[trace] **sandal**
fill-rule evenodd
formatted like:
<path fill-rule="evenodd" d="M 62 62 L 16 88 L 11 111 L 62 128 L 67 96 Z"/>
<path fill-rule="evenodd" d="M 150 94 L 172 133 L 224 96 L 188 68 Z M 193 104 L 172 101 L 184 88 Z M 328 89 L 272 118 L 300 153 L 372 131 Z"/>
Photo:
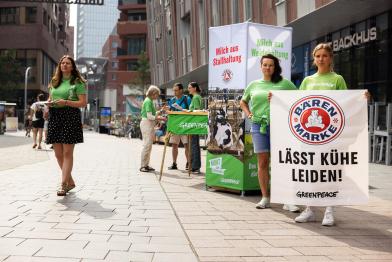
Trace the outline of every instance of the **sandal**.
<path fill-rule="evenodd" d="M 66 184 L 61 184 L 58 189 L 57 192 L 57 196 L 66 196 L 67 191 L 67 187 Z"/>
<path fill-rule="evenodd" d="M 35 149 L 37 146 L 37 144 L 34 144 L 32 148 Z"/>
<path fill-rule="evenodd" d="M 146 169 L 150 171 L 155 171 L 155 169 L 151 167 L 147 166 L 146 165 Z"/>
<path fill-rule="evenodd" d="M 75 188 L 76 185 L 75 184 L 71 185 L 68 184 L 66 187 L 66 191 L 67 193 L 71 190 Z"/>
<path fill-rule="evenodd" d="M 41 145 L 39 145 L 37 149 L 42 149 Z"/>
<path fill-rule="evenodd" d="M 151 171 L 147 168 L 149 167 L 141 167 L 139 170 L 139 171 L 144 172 L 149 172 Z"/>

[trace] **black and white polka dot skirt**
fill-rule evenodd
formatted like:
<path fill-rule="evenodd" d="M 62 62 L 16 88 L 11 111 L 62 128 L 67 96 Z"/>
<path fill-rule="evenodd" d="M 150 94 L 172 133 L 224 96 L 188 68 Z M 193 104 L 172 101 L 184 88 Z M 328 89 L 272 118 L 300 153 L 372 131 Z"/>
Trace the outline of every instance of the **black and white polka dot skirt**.
<path fill-rule="evenodd" d="M 83 143 L 83 132 L 81 120 L 81 113 L 79 109 L 70 107 L 58 108 L 53 108 L 53 107 L 49 109 L 48 130 L 48 135 L 46 141 L 47 144 L 53 144 L 57 143 L 64 144 L 72 144 Z"/>

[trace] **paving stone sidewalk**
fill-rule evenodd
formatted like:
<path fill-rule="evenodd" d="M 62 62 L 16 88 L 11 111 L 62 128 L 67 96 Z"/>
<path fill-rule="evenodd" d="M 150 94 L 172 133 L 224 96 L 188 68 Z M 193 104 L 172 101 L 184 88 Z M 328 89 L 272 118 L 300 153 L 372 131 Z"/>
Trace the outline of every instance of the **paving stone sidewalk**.
<path fill-rule="evenodd" d="M 77 189 L 65 198 L 57 197 L 55 191 L 60 177 L 52 151 L 33 151 L 28 143 L 22 145 L 17 134 L 11 137 L 0 137 L 0 156 L 7 152 L 7 157 L 12 160 L 0 162 L 0 261 L 199 261 L 392 261 L 392 168 L 381 165 L 370 165 L 370 203 L 366 206 L 337 207 L 336 211 L 337 225 L 330 228 L 322 227 L 320 223 L 296 224 L 292 219 L 297 215 L 282 210 L 280 205 L 274 204 L 271 209 L 257 210 L 254 205 L 260 199 L 257 195 L 242 197 L 233 193 L 205 190 L 204 175 L 188 175 L 185 170 L 167 171 L 171 161 L 171 151 L 169 147 L 165 165 L 165 171 L 161 185 L 153 174 L 139 173 L 141 140 L 121 139 L 111 136 L 86 133 L 84 143 L 76 147 L 74 173 Z M 154 145 L 151 164 L 158 170 L 162 156 L 163 145 Z M 185 161 L 181 148 L 179 158 L 179 168 L 183 168 Z M 33 164 L 31 158 L 36 154 L 42 154 Z M 317 210 L 318 221 L 322 218 L 322 210 Z M 7 146 L 1 146 L 3 139 L 7 139 Z M 206 152 L 202 151 L 202 160 Z"/>

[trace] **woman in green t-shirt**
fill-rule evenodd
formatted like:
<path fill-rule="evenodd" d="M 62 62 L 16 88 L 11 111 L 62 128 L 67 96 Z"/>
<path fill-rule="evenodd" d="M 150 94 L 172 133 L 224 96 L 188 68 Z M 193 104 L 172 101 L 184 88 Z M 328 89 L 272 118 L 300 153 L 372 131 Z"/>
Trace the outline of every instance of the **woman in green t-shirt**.
<path fill-rule="evenodd" d="M 75 187 L 75 183 L 71 174 L 73 166 L 73 154 L 75 144 L 83 142 L 83 134 L 80 108 L 87 106 L 86 98 L 85 81 L 78 70 L 72 57 L 66 55 L 61 58 L 49 87 L 49 92 L 50 96 L 48 102 L 49 107 L 48 130 L 48 135 L 46 141 L 47 144 L 53 144 L 56 158 L 62 173 L 62 177 L 61 184 L 57 192 L 57 196 L 65 196 L 67 192 Z"/>
<path fill-rule="evenodd" d="M 144 101 L 142 106 L 141 115 L 142 119 L 140 125 L 141 133 L 142 131 L 143 146 L 141 154 L 141 165 L 140 172 L 151 172 L 156 170 L 149 166 L 150 156 L 155 136 L 154 128 L 155 124 L 155 120 L 159 120 L 166 121 L 166 118 L 158 116 L 159 112 L 157 113 L 154 105 L 153 100 L 156 100 L 160 94 L 160 89 L 156 86 L 152 85 L 147 89 L 146 97 Z"/>
<path fill-rule="evenodd" d="M 263 78 L 258 80 L 252 81 L 246 88 L 240 104 L 242 109 L 246 115 L 252 121 L 251 131 L 252 139 L 255 153 L 257 154 L 258 164 L 258 177 L 260 188 L 261 188 L 262 198 L 259 203 L 257 203 L 256 208 L 261 209 L 270 207 L 270 202 L 268 186 L 269 186 L 269 173 L 270 151 L 270 136 L 269 132 L 270 110 L 268 97 L 271 90 L 296 90 L 295 84 L 281 76 L 282 70 L 278 60 L 275 56 L 268 54 L 261 57 L 260 64 Z M 298 207 L 294 205 L 284 204 L 283 209 L 293 212 L 299 211 Z"/>
<path fill-rule="evenodd" d="M 200 174 L 201 162 L 200 141 L 199 135 L 192 135 L 191 140 L 191 158 L 192 156 L 191 163 L 191 171 L 196 174 Z M 190 82 L 188 85 L 188 89 L 189 93 L 192 97 L 191 103 L 189 107 L 190 111 L 201 110 L 203 109 L 203 105 L 201 95 L 200 97 L 201 90 L 197 82 Z"/>

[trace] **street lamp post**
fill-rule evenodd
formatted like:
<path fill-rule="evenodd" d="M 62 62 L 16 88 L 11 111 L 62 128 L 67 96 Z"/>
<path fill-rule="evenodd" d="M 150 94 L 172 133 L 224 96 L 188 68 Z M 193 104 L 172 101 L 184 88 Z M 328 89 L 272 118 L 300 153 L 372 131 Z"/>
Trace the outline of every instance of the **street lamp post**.
<path fill-rule="evenodd" d="M 31 67 L 27 67 L 25 73 L 25 81 L 24 98 L 24 124 L 26 121 L 26 113 L 27 107 L 26 109 L 27 105 L 27 86 L 28 78 L 28 74 L 31 69 Z"/>

